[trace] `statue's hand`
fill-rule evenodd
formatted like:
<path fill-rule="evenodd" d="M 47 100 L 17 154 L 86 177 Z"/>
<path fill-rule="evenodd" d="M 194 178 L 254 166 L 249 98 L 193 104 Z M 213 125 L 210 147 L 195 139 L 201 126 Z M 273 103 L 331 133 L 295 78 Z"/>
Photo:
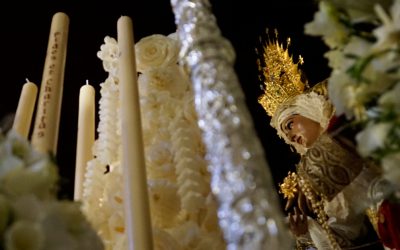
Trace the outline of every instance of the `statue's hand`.
<path fill-rule="evenodd" d="M 290 213 L 289 214 L 289 227 L 291 231 L 296 237 L 306 234 L 308 231 L 308 223 L 306 214 L 302 213 L 297 207 L 294 207 L 294 214 Z"/>
<path fill-rule="evenodd" d="M 289 211 L 293 206 L 296 206 L 295 202 L 297 199 L 297 206 L 303 214 L 309 214 L 311 210 L 312 211 L 310 202 L 309 201 L 301 190 L 299 190 L 296 196 L 287 200 L 285 207 L 285 211 Z"/>
<path fill-rule="evenodd" d="M 298 202 L 298 207 L 302 213 L 302 214 L 309 215 L 313 213 L 312 211 L 313 211 L 311 203 L 309 199 L 307 199 L 303 192 L 300 191 L 298 195 L 298 199 L 297 204 Z"/>
<path fill-rule="evenodd" d="M 287 199 L 285 207 L 285 211 L 291 210 L 290 209 L 293 205 L 295 198 L 290 198 L 288 199 Z"/>

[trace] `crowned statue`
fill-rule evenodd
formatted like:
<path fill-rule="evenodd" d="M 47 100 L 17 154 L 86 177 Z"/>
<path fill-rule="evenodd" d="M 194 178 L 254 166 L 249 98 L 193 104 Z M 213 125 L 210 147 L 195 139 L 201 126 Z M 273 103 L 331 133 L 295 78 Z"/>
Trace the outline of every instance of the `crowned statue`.
<path fill-rule="evenodd" d="M 347 249 L 400 250 L 400 0 L 335 1 L 321 0 L 313 21 L 304 26 L 304 34 L 321 36 L 330 50 L 324 54 L 332 71 L 330 76 L 318 83 L 310 83 L 301 68 L 304 61 L 302 57 L 295 61 L 289 51 L 291 40 L 281 43 L 277 31 L 262 42 L 261 50 L 257 50 L 259 79 L 262 83 L 262 93 L 258 98 L 278 136 L 299 156 L 299 160 L 275 190 L 264 155 L 234 69 L 235 55 L 234 47 L 222 36 L 208 0 L 172 0 L 171 4 L 177 28 L 174 33 L 147 35 L 134 44 L 132 20 L 124 15 L 117 22 L 118 39 L 106 35 L 97 55 L 107 76 L 99 86 L 98 123 L 95 127 L 95 89 L 87 82 L 80 93 L 74 202 L 59 199 L 58 191 L 60 178 L 56 158 L 69 22 L 68 16 L 60 11 L 53 16 L 40 93 L 34 83 L 27 80 L 23 88 L 12 128 L 8 118 L 0 122 L 0 249 L 72 249 L 111 250 L 141 249 L 168 250 L 289 250 L 332 250 Z M 28 139 L 33 112 L 36 119 L 32 137 Z M 284 197 L 284 210 L 279 205 L 278 192 Z"/>
<path fill-rule="evenodd" d="M 271 118 L 270 125 L 276 129 L 278 135 L 298 153 L 301 157 L 294 173 L 290 172 L 280 187 L 280 191 L 287 200 L 286 209 L 289 213 L 288 219 L 292 233 L 297 237 L 297 249 L 344 249 L 348 248 L 367 249 L 384 249 L 376 232 L 376 223 L 377 207 L 393 189 L 389 183 L 382 177 L 380 167 L 359 155 L 354 145 L 354 128 L 335 115 L 335 108 L 329 99 L 327 87 L 328 81 L 323 81 L 310 87 L 299 66 L 304 61 L 301 57 L 298 63 L 294 63 L 288 51 L 290 40 L 289 38 L 286 46 L 278 42 L 277 33 L 275 39 L 270 38 L 263 45 L 258 62 L 261 78 L 264 84 L 264 93 L 257 99 Z M 293 204 L 296 199 L 298 204 Z"/>

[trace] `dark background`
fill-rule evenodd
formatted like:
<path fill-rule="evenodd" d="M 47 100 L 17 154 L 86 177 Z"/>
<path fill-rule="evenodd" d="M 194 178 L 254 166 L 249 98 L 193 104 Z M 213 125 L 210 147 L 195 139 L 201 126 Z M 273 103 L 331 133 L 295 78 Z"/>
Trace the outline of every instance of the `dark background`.
<path fill-rule="evenodd" d="M 1 34 L 0 45 L 2 62 L 0 68 L 1 81 L 0 118 L 15 112 L 20 92 L 26 78 L 40 86 L 52 15 L 60 11 L 65 12 L 70 19 L 67 59 L 66 63 L 57 160 L 62 178 L 60 196 L 72 199 L 73 188 L 77 126 L 79 88 L 88 80 L 99 91 L 99 84 L 105 80 L 107 76 L 96 54 L 99 50 L 105 36 L 117 37 L 116 28 L 118 18 L 122 15 L 130 16 L 133 20 L 135 41 L 145 36 L 158 33 L 166 35 L 175 31 L 174 18 L 169 0 L 135 0 L 133 1 L 109 1 L 105 3 L 88 3 L 45 1 L 36 1 L 35 5 L 19 3 L 3 8 L 0 25 Z M 320 38 L 303 35 L 304 24 L 312 20 L 318 5 L 313 0 L 249 0 L 245 1 L 225 0 L 211 1 L 213 13 L 216 17 L 223 36 L 230 40 L 236 51 L 237 58 L 235 68 L 245 94 L 248 107 L 254 121 L 254 125 L 263 146 L 276 185 L 281 182 L 289 169 L 293 169 L 297 157 L 278 137 L 269 124 L 269 118 L 258 103 L 257 98 L 261 93 L 257 67 L 255 48 L 260 46 L 259 36 L 264 34 L 267 27 L 271 29 L 277 28 L 283 42 L 288 37 L 292 38 L 291 52 L 296 59 L 300 53 L 306 61 L 302 68 L 311 84 L 321 81 L 329 75 L 327 63 L 323 56 L 326 47 Z M 97 91 L 97 100 L 101 94 Z"/>

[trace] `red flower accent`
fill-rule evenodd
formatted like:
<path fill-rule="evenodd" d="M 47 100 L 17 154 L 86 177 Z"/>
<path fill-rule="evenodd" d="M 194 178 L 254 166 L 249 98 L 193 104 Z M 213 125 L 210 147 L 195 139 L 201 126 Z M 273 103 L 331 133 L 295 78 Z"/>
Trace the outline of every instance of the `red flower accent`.
<path fill-rule="evenodd" d="M 388 200 L 384 200 L 380 206 L 378 212 L 378 232 L 381 240 L 384 245 L 389 248 L 393 249 L 400 250 L 400 203 L 392 202 Z"/>

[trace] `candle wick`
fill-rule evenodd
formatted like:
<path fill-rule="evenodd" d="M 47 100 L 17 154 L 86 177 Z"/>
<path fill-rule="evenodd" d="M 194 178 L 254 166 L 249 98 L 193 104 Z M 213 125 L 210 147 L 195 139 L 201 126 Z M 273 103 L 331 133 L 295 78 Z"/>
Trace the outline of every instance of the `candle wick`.
<path fill-rule="evenodd" d="M 89 83 L 88 79 L 87 81 L 86 79 L 86 85 L 90 84 Z"/>
<path fill-rule="evenodd" d="M 29 80 L 30 79 L 26 78 L 26 82 L 29 82 Z"/>

